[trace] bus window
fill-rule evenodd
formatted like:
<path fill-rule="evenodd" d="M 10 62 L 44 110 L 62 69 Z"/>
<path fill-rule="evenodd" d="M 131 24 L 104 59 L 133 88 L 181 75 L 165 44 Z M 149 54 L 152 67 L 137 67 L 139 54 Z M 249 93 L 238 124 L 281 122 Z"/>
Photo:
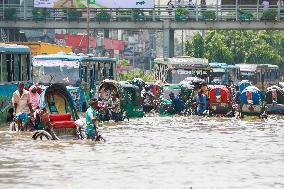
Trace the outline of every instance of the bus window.
<path fill-rule="evenodd" d="M 2 82 L 8 82 L 8 74 L 7 69 L 8 71 L 7 65 L 7 61 L 6 60 L 7 56 L 3 54 L 2 57 Z"/>
<path fill-rule="evenodd" d="M 113 62 L 110 62 L 109 76 L 109 79 L 114 79 L 114 66 Z"/>
<path fill-rule="evenodd" d="M 28 68 L 29 70 L 28 65 L 26 55 L 21 55 L 22 65 L 22 79 L 23 81 L 27 81 L 29 79 L 28 72 Z"/>
<path fill-rule="evenodd" d="M 20 78 L 21 74 L 20 76 L 21 72 L 21 67 L 19 57 L 19 55 L 14 55 L 13 58 L 13 69 L 14 67 L 13 72 L 13 81 L 18 81 L 22 80 Z"/>
<path fill-rule="evenodd" d="M 88 71 L 87 66 L 82 66 L 81 68 L 82 80 L 85 82 L 87 82 L 87 73 Z"/>
<path fill-rule="evenodd" d="M 105 79 L 109 79 L 109 74 L 110 66 L 108 62 L 105 62 Z"/>
<path fill-rule="evenodd" d="M 0 82 L 2 82 L 2 60 L 3 62 L 2 58 L 2 54 L 0 54 Z"/>
<path fill-rule="evenodd" d="M 4 61 L 5 61 L 3 65 L 4 65 L 3 67 L 5 66 L 5 69 L 3 68 L 3 72 L 6 73 L 3 80 L 5 82 L 11 82 L 13 78 L 13 74 L 12 69 L 13 71 L 12 64 L 12 55 L 10 54 L 6 54 L 6 56 L 4 57 L 6 57 Z"/>

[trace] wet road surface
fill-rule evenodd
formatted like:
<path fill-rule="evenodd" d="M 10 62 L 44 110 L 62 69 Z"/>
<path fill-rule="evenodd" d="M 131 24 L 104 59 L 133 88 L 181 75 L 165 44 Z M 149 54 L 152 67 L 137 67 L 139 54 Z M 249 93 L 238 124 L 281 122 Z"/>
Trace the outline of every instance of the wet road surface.
<path fill-rule="evenodd" d="M 232 118 L 176 117 L 146 117 L 139 119 L 133 119 L 128 122 L 123 122 L 117 125 L 99 128 L 107 141 L 103 143 L 96 143 L 84 141 L 32 141 L 30 133 L 12 133 L 8 131 L 8 127 L 0 127 L 0 189 L 8 188 L 10 189 L 19 188 L 31 189 L 38 188 L 53 188 L 74 189 L 101 188 L 105 189 L 112 188 L 118 189 L 133 188 L 137 189 L 144 188 L 211 188 L 284 188 L 284 117 L 271 117 L 266 120 L 255 119 L 246 121 Z"/>

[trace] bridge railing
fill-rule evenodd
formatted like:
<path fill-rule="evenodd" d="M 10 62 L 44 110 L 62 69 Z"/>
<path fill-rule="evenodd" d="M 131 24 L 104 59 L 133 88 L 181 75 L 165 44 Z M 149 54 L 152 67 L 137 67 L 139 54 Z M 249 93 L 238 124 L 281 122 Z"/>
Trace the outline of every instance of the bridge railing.
<path fill-rule="evenodd" d="M 184 15 L 182 19 L 177 19 L 175 12 L 178 8 L 170 8 L 170 9 L 166 6 L 157 6 L 153 9 L 139 9 L 143 14 L 143 16 L 141 16 L 136 20 L 134 20 L 133 15 L 134 12 L 138 12 L 138 9 L 101 9 L 90 8 L 90 13 L 89 15 L 90 21 L 101 21 L 97 14 L 102 11 L 108 13 L 110 17 L 109 21 L 115 22 L 116 21 L 159 21 L 168 19 L 172 20 L 183 21 L 198 21 L 202 20 L 207 21 L 262 21 L 264 9 L 262 5 L 256 6 L 258 5 L 212 5 L 202 6 L 200 5 L 193 8 L 183 7 L 183 8 L 188 10 L 188 14 Z M 16 8 L 16 20 L 36 20 L 32 13 L 35 8 L 31 6 L 7 5 L 3 6 L 0 2 L 0 19 L 5 20 L 4 13 L 5 9 L 10 8 Z M 62 20 L 71 21 L 68 17 L 68 11 L 71 11 L 71 9 L 47 9 L 49 13 L 47 17 L 43 20 Z M 268 10 L 274 10 L 277 14 L 275 17 L 275 21 L 284 21 L 284 8 L 276 5 L 271 5 Z M 78 21 L 87 21 L 87 8 L 84 9 L 76 9 L 80 14 Z M 211 16 L 207 16 L 209 12 Z M 216 16 L 212 17 L 212 14 Z"/>

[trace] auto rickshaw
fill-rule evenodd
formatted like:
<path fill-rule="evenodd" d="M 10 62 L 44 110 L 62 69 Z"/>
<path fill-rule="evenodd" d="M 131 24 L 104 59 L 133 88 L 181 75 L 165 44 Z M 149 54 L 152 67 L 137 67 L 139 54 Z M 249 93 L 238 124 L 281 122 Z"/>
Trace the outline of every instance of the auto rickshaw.
<path fill-rule="evenodd" d="M 32 138 L 36 140 L 38 139 L 43 140 L 43 139 L 52 140 L 58 140 L 62 137 L 71 136 L 73 137 L 77 135 L 76 125 L 75 122 L 79 117 L 75 108 L 73 99 L 64 84 L 55 83 L 48 87 L 41 93 L 39 103 L 40 112 L 38 112 L 40 121 L 39 124 L 39 130 L 34 132 Z"/>
<path fill-rule="evenodd" d="M 251 86 L 251 82 L 248 80 L 242 80 L 239 84 L 239 88 L 241 93 L 246 87 Z"/>
<path fill-rule="evenodd" d="M 209 100 L 212 113 L 215 114 L 225 114 L 232 110 L 231 96 L 230 91 L 226 86 L 222 85 L 211 85 L 210 88 L 209 94 L 210 96 Z"/>
<path fill-rule="evenodd" d="M 119 115 L 121 121 L 122 120 L 126 117 L 128 118 L 135 117 L 143 117 L 144 115 L 142 104 L 142 100 L 140 96 L 140 91 L 138 87 L 127 82 L 123 82 L 123 81 L 119 82 L 112 80 L 107 79 L 101 82 L 98 88 L 99 96 L 105 103 L 103 104 L 107 104 L 107 102 L 110 98 L 111 98 L 112 94 L 117 94 L 119 98 L 121 103 L 120 108 L 121 106 L 121 111 Z M 101 116 L 101 121 L 109 121 L 104 119 L 104 117 L 106 116 Z M 106 106 L 105 108 L 108 108 L 107 105 Z M 105 113 L 107 113 L 106 110 Z"/>
<path fill-rule="evenodd" d="M 252 115 L 259 116 L 264 112 L 262 94 L 261 92 L 257 87 L 253 86 L 248 86 L 241 92 L 240 99 L 240 117 L 242 117 L 245 115 L 251 116 Z"/>
<path fill-rule="evenodd" d="M 267 113 L 272 114 L 279 114 L 284 115 L 284 92 L 280 87 L 276 86 L 272 86 L 268 88 L 265 94 L 266 109 Z"/>
<path fill-rule="evenodd" d="M 175 96 L 179 95 L 180 98 L 184 104 L 185 107 L 183 108 L 186 108 L 186 103 L 191 99 L 192 89 L 192 88 L 179 85 L 180 84 L 166 84 L 161 86 L 160 101 L 158 106 L 158 110 L 161 115 L 171 115 L 175 113 L 175 111 L 172 102 L 170 98 L 170 94 L 172 94 Z"/>

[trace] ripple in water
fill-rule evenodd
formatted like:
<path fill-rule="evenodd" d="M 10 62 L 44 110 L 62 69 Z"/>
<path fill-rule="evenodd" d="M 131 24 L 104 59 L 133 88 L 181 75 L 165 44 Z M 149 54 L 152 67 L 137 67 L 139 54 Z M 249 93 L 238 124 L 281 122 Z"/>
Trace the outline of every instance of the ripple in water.
<path fill-rule="evenodd" d="M 266 120 L 242 120 L 222 118 L 190 117 L 147 117 L 140 119 L 135 119 L 115 125 L 111 124 L 100 129 L 107 140 L 105 143 L 95 143 L 83 141 L 32 141 L 30 133 L 10 133 L 7 127 L 0 127 L 0 188 L 23 188 L 27 189 L 38 188 L 52 189 L 57 188 L 102 188 L 106 189 L 111 188 L 144 188 L 257 188 L 284 188 L 284 120 L 280 117 L 272 117 Z"/>

